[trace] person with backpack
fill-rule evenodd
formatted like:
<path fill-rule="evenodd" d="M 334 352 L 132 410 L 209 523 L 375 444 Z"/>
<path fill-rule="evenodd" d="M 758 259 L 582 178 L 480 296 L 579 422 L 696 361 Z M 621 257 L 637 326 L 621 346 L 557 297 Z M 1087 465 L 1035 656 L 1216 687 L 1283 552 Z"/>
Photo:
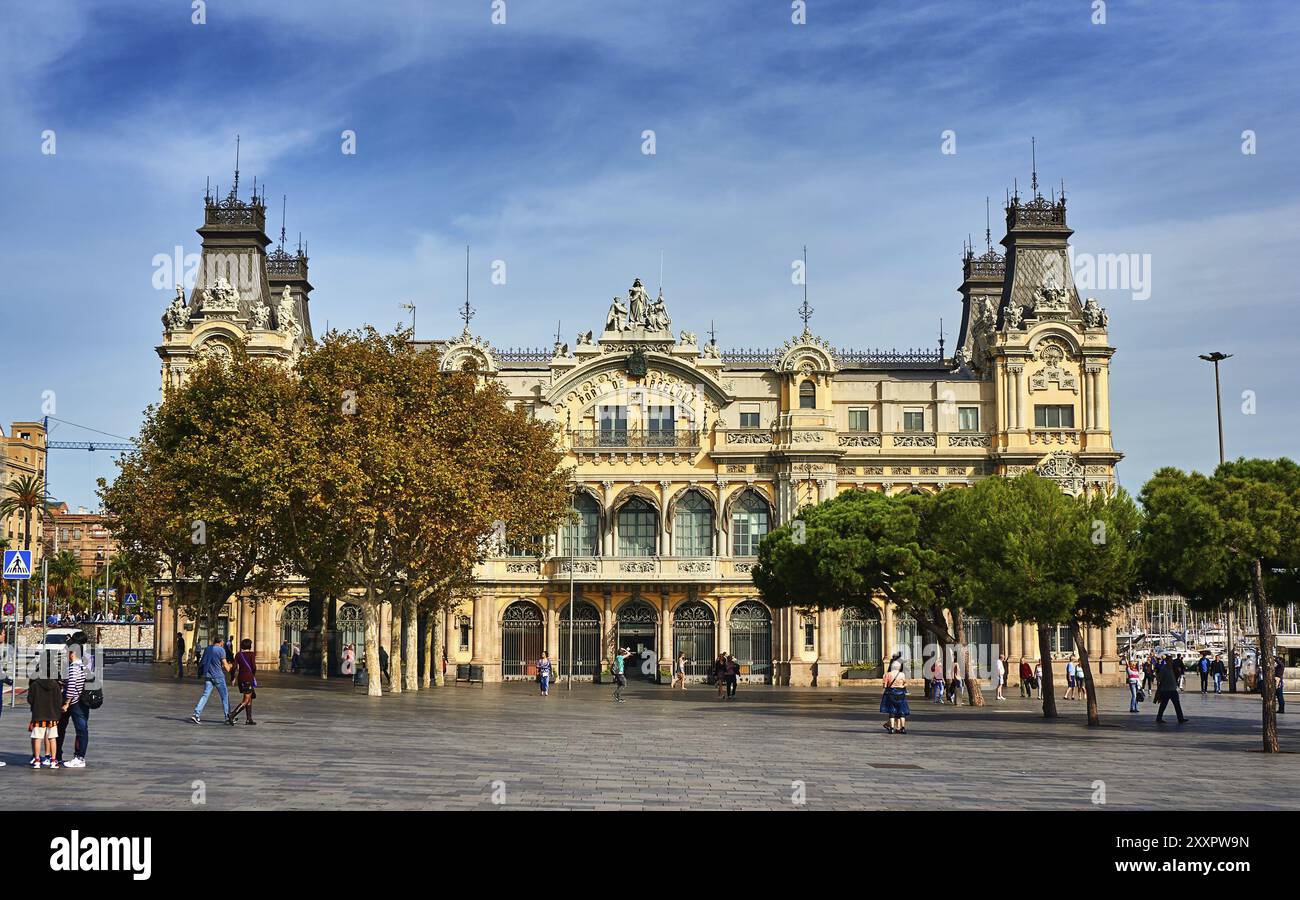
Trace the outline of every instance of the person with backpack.
<path fill-rule="evenodd" d="M 241 650 L 235 657 L 234 670 L 242 698 L 240 705 L 227 715 L 228 724 L 234 724 L 240 712 L 245 711 L 246 725 L 256 725 L 251 713 L 251 705 L 256 696 L 256 663 L 251 639 L 244 639 L 241 643 Z"/>
<path fill-rule="evenodd" d="M 549 686 L 552 674 L 552 665 L 546 650 L 543 650 L 541 657 L 538 661 L 537 666 L 537 677 L 540 689 L 541 696 L 549 696 Z"/>
<path fill-rule="evenodd" d="M 614 701 L 620 703 L 625 702 L 622 696 L 622 691 L 626 687 L 625 664 L 626 659 L 632 655 L 632 651 L 625 648 L 619 648 L 611 661 L 611 671 L 615 684 L 613 696 Z"/>
<path fill-rule="evenodd" d="M 85 633 L 78 631 L 67 638 L 68 667 L 63 689 L 63 700 L 59 734 L 56 744 L 56 759 L 68 768 L 85 768 L 88 745 L 88 728 L 89 708 L 83 700 L 85 691 L 84 645 L 87 640 Z M 74 758 L 65 764 L 63 760 L 63 745 L 69 719 L 76 734 L 74 745 Z"/>
<path fill-rule="evenodd" d="M 226 655 L 222 636 L 213 636 L 211 645 L 205 650 L 200 663 L 200 673 L 205 683 L 204 691 L 193 712 L 190 720 L 195 724 L 201 724 L 200 716 L 213 690 L 217 691 L 221 700 L 226 724 L 231 725 L 235 724 L 230 718 L 229 698 L 226 683 L 226 674 L 230 668 Z"/>

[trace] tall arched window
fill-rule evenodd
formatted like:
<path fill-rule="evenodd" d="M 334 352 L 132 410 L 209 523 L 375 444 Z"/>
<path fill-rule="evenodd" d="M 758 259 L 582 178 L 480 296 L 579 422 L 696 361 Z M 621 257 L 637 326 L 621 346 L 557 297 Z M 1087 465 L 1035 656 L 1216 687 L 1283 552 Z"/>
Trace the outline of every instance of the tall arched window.
<path fill-rule="evenodd" d="M 816 388 L 814 384 L 811 380 L 804 380 L 801 384 L 799 390 L 799 408 L 804 409 L 816 409 Z"/>
<path fill-rule="evenodd" d="M 587 493 L 577 493 L 574 498 L 573 507 L 577 516 L 577 522 L 571 526 L 567 523 L 562 527 L 564 556 L 600 556 L 600 511 L 597 501 Z"/>
<path fill-rule="evenodd" d="M 712 506 L 705 498 L 696 491 L 689 491 L 678 500 L 674 511 L 673 528 L 674 554 L 678 556 L 713 556 L 713 543 L 714 521 Z"/>
<path fill-rule="evenodd" d="M 617 525 L 618 533 L 618 555 L 626 557 L 656 556 L 658 524 L 658 513 L 645 499 L 633 498 L 623 505 L 618 513 Z"/>
<path fill-rule="evenodd" d="M 767 504 L 751 491 L 746 491 L 734 505 L 731 516 L 732 544 L 732 556 L 757 556 L 759 543 L 769 530 L 769 510 Z"/>

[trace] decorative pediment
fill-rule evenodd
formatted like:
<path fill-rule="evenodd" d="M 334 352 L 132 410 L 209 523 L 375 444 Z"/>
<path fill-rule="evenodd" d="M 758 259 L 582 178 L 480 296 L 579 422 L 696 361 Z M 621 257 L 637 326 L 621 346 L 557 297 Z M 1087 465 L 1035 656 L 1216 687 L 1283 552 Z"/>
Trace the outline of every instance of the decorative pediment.
<path fill-rule="evenodd" d="M 1057 341 L 1044 341 L 1039 348 L 1035 358 L 1044 363 L 1043 367 L 1031 375 L 1029 381 L 1030 392 L 1045 390 L 1053 383 L 1060 389 L 1077 393 L 1078 389 L 1076 374 L 1062 366 L 1062 362 L 1068 357 L 1067 351 Z"/>
<path fill-rule="evenodd" d="M 773 365 L 778 372 L 804 372 L 810 374 L 816 372 L 830 373 L 836 371 L 835 353 L 834 348 L 826 341 L 806 330 L 798 338 L 787 341 L 774 355 Z"/>
<path fill-rule="evenodd" d="M 467 327 L 459 337 L 443 348 L 439 366 L 442 371 L 458 371 L 469 370 L 487 373 L 496 372 L 498 368 L 492 346 L 486 341 L 471 335 Z"/>

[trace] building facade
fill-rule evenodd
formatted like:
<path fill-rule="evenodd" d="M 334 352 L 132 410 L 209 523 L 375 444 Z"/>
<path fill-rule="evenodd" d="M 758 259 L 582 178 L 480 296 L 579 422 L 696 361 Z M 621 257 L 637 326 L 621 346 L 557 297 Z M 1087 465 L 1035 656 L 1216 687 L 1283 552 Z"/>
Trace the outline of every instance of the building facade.
<path fill-rule="evenodd" d="M 46 554 L 55 555 L 63 551 L 71 552 L 79 560 L 81 577 L 93 582 L 98 581 L 102 584 L 107 566 L 111 564 L 119 548 L 103 514 L 89 512 L 85 507 L 78 507 L 76 511 L 71 511 L 66 503 L 53 503 L 48 507 L 49 527 L 43 549 Z"/>
<path fill-rule="evenodd" d="M 737 656 L 747 681 L 827 686 L 876 678 L 891 653 L 921 654 L 917 623 L 882 602 L 866 613 L 768 608 L 751 582 L 758 544 L 768 531 L 791 520 L 801 507 L 853 490 L 905 493 L 964 488 L 985 477 L 1035 471 L 1072 493 L 1114 490 L 1118 454 L 1112 442 L 1108 406 L 1111 348 L 1105 310 L 1077 295 L 1069 262 L 1065 201 L 1035 193 L 1008 200 L 1003 251 L 964 252 L 960 289 L 962 323 L 955 350 L 874 351 L 839 348 L 809 329 L 806 303 L 803 330 L 771 351 L 731 351 L 674 325 L 661 288 L 654 297 L 639 280 L 609 304 L 602 324 L 546 351 L 500 350 L 472 331 L 468 308 L 464 332 L 452 339 L 419 343 L 447 370 L 472 369 L 503 384 L 513 401 L 539 420 L 555 423 L 572 477 L 576 525 L 536 540 L 509 535 L 477 572 L 477 590 L 441 621 L 448 663 L 472 668 L 487 681 L 528 679 L 543 648 L 580 679 L 600 679 L 617 647 L 637 654 L 629 672 L 663 680 L 676 653 L 686 651 L 692 678 L 702 680 L 719 650 Z M 289 360 L 309 333 L 305 255 L 290 258 L 297 281 L 274 282 L 258 199 L 244 205 L 233 192 L 225 202 L 205 204 L 204 251 L 245 254 L 269 273 L 228 295 L 219 279 L 176 300 L 164 319 L 163 386 L 178 383 L 190 359 L 235 340 Z M 250 611 L 234 603 L 230 612 L 268 659 L 281 641 L 321 625 L 361 641 L 359 609 L 341 601 L 313 621 L 303 594 L 288 585 L 284 596 Z M 966 639 L 1007 652 L 1012 663 L 1039 656 L 1035 626 L 970 619 Z M 1089 645 L 1103 681 L 1118 677 L 1114 628 L 1094 630 Z M 278 287 L 284 299 L 275 310 L 256 311 Z M 1069 635 L 1057 633 L 1053 645 L 1069 656 Z"/>
<path fill-rule="evenodd" d="M 16 483 L 25 478 L 45 479 L 46 430 L 42 422 L 12 422 L 9 435 L 0 432 L 0 499 L 15 496 L 3 486 Z M 41 563 L 45 525 L 42 505 L 31 510 L 29 524 L 21 508 L 6 516 L 0 516 L 0 537 L 8 549 L 31 548 L 33 570 L 38 570 Z M 35 591 L 31 596 L 37 596 L 40 591 Z"/>

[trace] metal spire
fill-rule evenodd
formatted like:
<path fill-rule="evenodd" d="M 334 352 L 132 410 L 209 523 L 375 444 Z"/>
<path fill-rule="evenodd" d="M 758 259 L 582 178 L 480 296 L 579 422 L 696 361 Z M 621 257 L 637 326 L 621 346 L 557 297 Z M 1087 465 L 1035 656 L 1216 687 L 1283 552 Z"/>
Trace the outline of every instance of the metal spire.
<path fill-rule="evenodd" d="M 282 195 L 282 225 L 280 233 L 279 248 L 282 252 L 285 241 L 285 225 L 287 205 L 287 195 Z"/>
<path fill-rule="evenodd" d="M 1039 196 L 1038 189 L 1038 184 L 1036 168 L 1036 139 L 1031 136 L 1031 189 L 1033 190 L 1035 197 Z"/>
<path fill-rule="evenodd" d="M 716 345 L 716 332 L 714 324 L 714 320 L 711 319 L 709 332 L 710 338 L 710 344 Z"/>
<path fill-rule="evenodd" d="M 991 251 L 991 230 L 990 207 L 989 198 L 986 194 L 986 246 L 988 251 Z"/>
<path fill-rule="evenodd" d="M 803 320 L 805 334 L 809 333 L 808 323 L 814 310 L 808 303 L 807 288 L 807 252 L 806 245 L 803 245 L 803 302 L 798 311 L 801 319 Z"/>
<path fill-rule="evenodd" d="M 464 329 L 467 334 L 469 333 L 469 323 L 476 311 L 470 306 L 470 246 L 466 245 L 466 269 L 465 300 L 461 315 L 465 324 Z"/>
<path fill-rule="evenodd" d="M 234 173 L 234 182 L 231 196 L 238 197 L 239 172 L 240 142 L 240 134 L 236 135 L 236 157 Z"/>

